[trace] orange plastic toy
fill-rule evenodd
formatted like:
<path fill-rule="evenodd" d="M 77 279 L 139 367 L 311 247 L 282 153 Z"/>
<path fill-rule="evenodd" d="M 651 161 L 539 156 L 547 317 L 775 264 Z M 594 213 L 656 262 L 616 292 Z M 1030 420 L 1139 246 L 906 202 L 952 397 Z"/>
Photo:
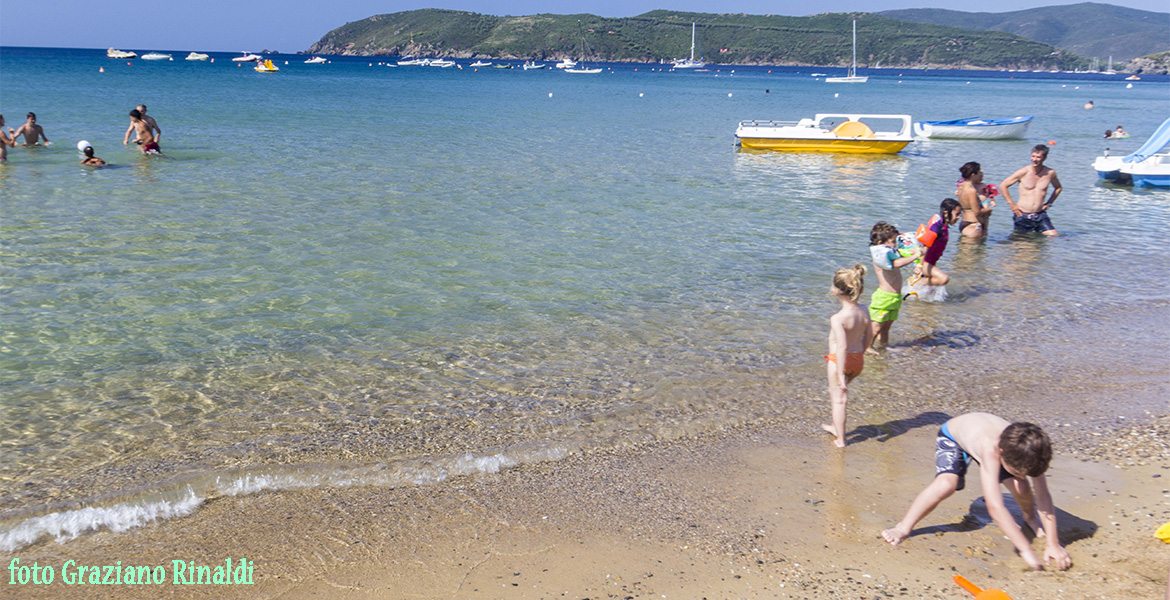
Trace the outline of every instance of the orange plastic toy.
<path fill-rule="evenodd" d="M 973 594 L 976 600 L 1013 600 L 1006 592 L 996 589 L 992 589 L 984 590 L 959 575 L 955 575 L 953 578 L 956 584 Z"/>

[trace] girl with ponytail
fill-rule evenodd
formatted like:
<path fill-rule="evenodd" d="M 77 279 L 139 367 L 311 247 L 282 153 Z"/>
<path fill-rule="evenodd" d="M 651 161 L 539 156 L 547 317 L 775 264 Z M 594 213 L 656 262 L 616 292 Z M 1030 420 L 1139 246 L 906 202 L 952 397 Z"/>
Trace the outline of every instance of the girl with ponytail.
<path fill-rule="evenodd" d="M 837 447 L 845 447 L 845 413 L 849 382 L 864 369 L 864 350 L 870 346 L 872 335 L 868 311 L 856 302 L 863 292 L 866 268 L 858 263 L 854 267 L 838 269 L 834 275 L 831 292 L 841 305 L 840 310 L 830 318 L 829 354 L 825 355 L 833 424 L 823 424 L 822 428 L 836 438 L 834 442 Z"/>

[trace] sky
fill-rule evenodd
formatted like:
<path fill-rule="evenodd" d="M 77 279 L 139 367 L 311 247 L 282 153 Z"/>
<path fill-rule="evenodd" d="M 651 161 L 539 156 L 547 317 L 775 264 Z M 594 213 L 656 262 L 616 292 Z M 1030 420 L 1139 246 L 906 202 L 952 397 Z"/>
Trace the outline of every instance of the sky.
<path fill-rule="evenodd" d="M 564 14 L 590 13 L 606 17 L 628 17 L 659 9 L 694 12 L 766 14 L 801 16 L 811 14 L 808 1 L 782 0 L 578 0 L 574 2 L 559 0 L 344 0 L 335 3 L 325 0 L 170 0 L 118 3 L 95 0 L 5 0 L 0 9 L 0 46 L 107 48 L 141 50 L 257 51 L 266 50 L 292 53 L 304 50 L 334 28 L 375 15 L 426 8 L 443 8 L 495 15 Z M 966 0 L 825 0 L 815 3 L 815 12 L 870 12 L 910 8 L 942 8 L 967 11 L 1004 12 L 1044 6 L 1077 3 L 1054 0 L 982 0 L 976 7 Z M 1108 4 L 1167 13 L 1167 0 L 1114 0 Z"/>

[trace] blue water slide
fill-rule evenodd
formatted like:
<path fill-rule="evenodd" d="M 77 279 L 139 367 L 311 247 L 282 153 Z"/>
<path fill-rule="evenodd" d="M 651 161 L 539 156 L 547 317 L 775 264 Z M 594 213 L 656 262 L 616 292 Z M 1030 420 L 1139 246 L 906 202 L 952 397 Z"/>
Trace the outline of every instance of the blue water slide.
<path fill-rule="evenodd" d="M 1124 163 L 1140 162 L 1159 152 L 1170 143 L 1170 117 L 1159 126 L 1159 127 L 1149 139 L 1136 151 L 1123 159 Z"/>

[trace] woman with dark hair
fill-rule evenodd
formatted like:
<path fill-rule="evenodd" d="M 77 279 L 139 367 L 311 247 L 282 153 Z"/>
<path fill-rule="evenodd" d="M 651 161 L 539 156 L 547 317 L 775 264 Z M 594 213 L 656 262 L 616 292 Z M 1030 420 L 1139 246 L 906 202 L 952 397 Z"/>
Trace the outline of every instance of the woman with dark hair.
<path fill-rule="evenodd" d="M 981 238 L 987 235 L 990 216 L 995 204 L 993 197 L 999 193 L 992 185 L 983 183 L 984 174 L 979 163 L 975 162 L 967 162 L 959 169 L 962 176 L 958 186 L 957 193 L 958 201 L 962 208 L 962 213 L 959 230 L 963 237 L 976 238 Z"/>

